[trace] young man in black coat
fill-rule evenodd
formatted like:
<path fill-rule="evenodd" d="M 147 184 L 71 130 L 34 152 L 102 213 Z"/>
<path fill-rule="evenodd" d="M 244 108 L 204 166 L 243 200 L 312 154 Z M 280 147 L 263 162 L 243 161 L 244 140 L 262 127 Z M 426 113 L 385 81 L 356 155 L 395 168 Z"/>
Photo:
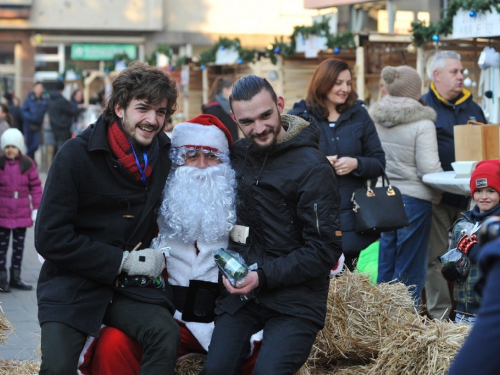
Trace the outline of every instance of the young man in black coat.
<path fill-rule="evenodd" d="M 307 359 L 318 331 L 324 326 L 330 271 L 342 255 L 342 249 L 339 210 L 339 196 L 334 171 L 327 159 L 318 149 L 319 130 L 304 120 L 295 116 L 281 114 L 284 108 L 284 99 L 276 96 L 272 87 L 265 79 L 251 75 L 240 79 L 234 84 L 230 100 L 233 118 L 247 137 L 236 142 L 231 149 L 231 158 L 238 182 L 237 224 L 231 235 L 229 249 L 239 252 L 248 265 L 256 264 L 257 269 L 248 273 L 244 279 L 234 287 L 224 278 L 225 293 L 217 300 L 215 328 L 202 374 L 236 374 L 250 351 L 250 336 L 264 328 L 263 341 L 253 374 L 295 374 Z"/>
<path fill-rule="evenodd" d="M 123 71 L 113 82 L 113 90 L 103 115 L 79 136 L 68 141 L 57 153 L 48 175 L 35 228 L 35 243 L 37 251 L 45 258 L 39 277 L 37 293 L 41 339 L 42 362 L 40 374 L 75 374 L 79 357 L 88 335 L 97 337 L 102 323 L 120 329 L 144 345 L 141 374 L 173 374 L 180 337 L 179 328 L 172 316 L 174 308 L 171 289 L 162 274 L 165 267 L 164 255 L 159 249 L 148 249 L 155 234 L 155 224 L 162 193 L 171 164 L 169 157 L 170 141 L 162 131 L 166 120 L 175 112 L 177 93 L 175 81 L 161 70 L 144 64 L 136 63 Z"/>
<path fill-rule="evenodd" d="M 50 94 L 51 96 L 48 106 L 47 111 L 56 143 L 54 155 L 57 151 L 65 142 L 71 138 L 71 127 L 73 119 L 79 112 L 79 108 L 72 105 L 62 94 L 64 90 L 64 83 L 61 81 L 57 81 L 55 85 L 55 90 Z"/>

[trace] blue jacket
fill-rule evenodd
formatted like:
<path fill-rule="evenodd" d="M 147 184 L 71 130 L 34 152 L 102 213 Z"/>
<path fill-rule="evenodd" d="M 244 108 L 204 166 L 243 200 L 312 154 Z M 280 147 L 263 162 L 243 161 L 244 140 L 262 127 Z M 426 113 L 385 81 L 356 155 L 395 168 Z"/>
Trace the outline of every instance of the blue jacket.
<path fill-rule="evenodd" d="M 28 95 L 21 108 L 21 116 L 22 114 L 24 128 L 29 127 L 32 131 L 36 131 L 41 129 L 43 122 L 45 113 L 47 109 L 48 101 L 48 96 L 42 94 L 41 98 L 37 99 L 34 93 L 30 92 Z"/>
<path fill-rule="evenodd" d="M 479 105 L 474 102 L 472 95 L 469 91 L 462 89 L 462 92 L 455 103 L 451 103 L 439 95 L 432 82 L 429 91 L 429 92 L 422 96 L 422 100 L 436 111 L 437 115 L 437 119 L 435 123 L 438 143 L 438 152 L 442 167 L 444 171 L 449 171 L 453 170 L 451 164 L 455 159 L 454 134 L 453 129 L 454 125 L 466 124 L 468 120 L 472 120 L 485 123 L 486 121 L 482 110 Z M 463 196 L 449 193 L 443 193 L 442 202 L 457 207 L 466 207 L 467 201 Z"/>
<path fill-rule="evenodd" d="M 451 366 L 449 371 L 449 375 L 465 375 L 479 373 L 482 375 L 494 375 L 498 374 L 500 366 L 500 357 L 498 353 L 500 337 L 500 238 L 497 238 L 482 247 L 480 258 L 480 266 L 483 273 L 483 280 L 479 283 L 484 285 L 482 289 L 482 302 L 476 322 L 462 347 Z"/>
<path fill-rule="evenodd" d="M 350 256 L 355 256 L 377 239 L 378 235 L 359 234 L 355 232 L 355 219 L 351 200 L 352 194 L 356 189 L 364 186 L 366 180 L 375 179 L 382 175 L 382 171 L 385 166 L 385 154 L 381 145 L 374 123 L 360 100 L 339 117 L 334 128 L 330 128 L 328 122 L 321 113 L 314 113 L 307 107 L 307 103 L 303 100 L 295 104 L 289 114 L 296 115 L 316 124 L 321 130 L 319 148 L 326 156 L 333 155 L 353 157 L 358 160 L 358 168 L 348 175 L 337 176 L 338 185 L 341 198 L 341 224 L 343 235 L 343 252 Z"/>

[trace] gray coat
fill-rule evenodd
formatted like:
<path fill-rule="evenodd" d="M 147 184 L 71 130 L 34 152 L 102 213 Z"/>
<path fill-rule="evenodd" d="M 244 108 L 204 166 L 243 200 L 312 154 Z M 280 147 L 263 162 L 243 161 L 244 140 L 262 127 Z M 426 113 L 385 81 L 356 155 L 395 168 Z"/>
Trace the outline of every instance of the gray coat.
<path fill-rule="evenodd" d="M 422 182 L 422 175 L 442 171 L 441 165 L 439 160 L 436 130 L 433 122 L 436 117 L 436 112 L 430 107 L 424 106 L 414 99 L 400 97 L 386 96 L 379 102 L 374 104 L 370 110 L 370 115 L 375 122 L 377 131 L 386 156 L 386 173 L 392 184 L 398 187 L 402 194 L 437 204 L 441 198 L 441 193 Z"/>

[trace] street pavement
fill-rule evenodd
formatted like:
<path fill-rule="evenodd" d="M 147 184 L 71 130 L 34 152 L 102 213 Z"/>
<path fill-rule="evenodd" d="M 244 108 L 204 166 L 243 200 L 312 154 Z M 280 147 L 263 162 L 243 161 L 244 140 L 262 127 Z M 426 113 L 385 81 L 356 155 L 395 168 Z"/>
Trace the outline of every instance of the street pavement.
<path fill-rule="evenodd" d="M 33 285 L 32 291 L 26 291 L 14 289 L 9 293 L 0 293 L 0 305 L 6 317 L 15 329 L 9 336 L 6 342 L 0 346 L 0 359 L 15 359 L 20 360 L 33 359 L 40 359 L 39 351 L 40 341 L 40 327 L 38 323 L 37 314 L 36 285 L 41 265 L 34 247 L 34 232 L 33 228 L 28 228 L 26 238 L 21 273 L 21 277 L 24 282 Z M 10 247 L 7 256 L 7 262 L 9 268 L 12 249 Z"/>
<path fill-rule="evenodd" d="M 9 293 L 0 293 L 0 305 L 6 317 L 12 325 L 14 330 L 9 336 L 6 342 L 0 346 L 0 359 L 31 360 L 40 360 L 39 348 L 40 344 L 40 327 L 38 323 L 37 314 L 36 286 L 41 266 L 34 244 L 34 228 L 28 228 L 26 235 L 24 252 L 21 273 L 21 277 L 24 282 L 33 285 L 32 291 L 26 291 L 14 289 Z M 7 267 L 10 267 L 10 262 L 12 251 L 10 246 L 7 255 Z M 40 178 L 45 182 L 46 174 L 40 172 Z"/>

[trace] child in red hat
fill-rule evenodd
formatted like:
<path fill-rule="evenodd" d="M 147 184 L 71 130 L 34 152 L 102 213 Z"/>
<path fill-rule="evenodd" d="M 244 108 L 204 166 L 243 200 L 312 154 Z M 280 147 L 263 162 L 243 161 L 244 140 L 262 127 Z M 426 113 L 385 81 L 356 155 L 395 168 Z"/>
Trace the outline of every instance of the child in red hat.
<path fill-rule="evenodd" d="M 462 217 L 455 222 L 451 230 L 452 236 L 450 250 L 455 248 L 466 254 L 470 262 L 470 269 L 465 275 L 452 267 L 442 267 L 441 272 L 448 281 L 455 282 L 453 299 L 457 302 L 455 322 L 474 324 L 481 301 L 481 297 L 474 288 L 481 275 L 478 263 L 480 249 L 476 235 L 483 221 L 488 217 L 500 215 L 500 159 L 480 161 L 471 175 L 470 184 L 471 197 L 475 204 L 472 210 L 463 212 Z"/>

